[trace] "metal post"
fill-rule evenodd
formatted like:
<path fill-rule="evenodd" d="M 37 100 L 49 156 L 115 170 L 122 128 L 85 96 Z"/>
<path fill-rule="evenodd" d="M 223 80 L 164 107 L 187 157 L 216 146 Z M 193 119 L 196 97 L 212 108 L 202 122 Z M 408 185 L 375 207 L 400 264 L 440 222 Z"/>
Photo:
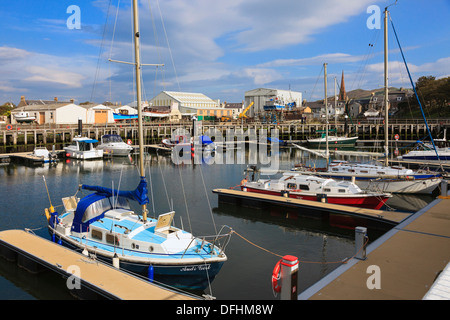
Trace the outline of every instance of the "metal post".
<path fill-rule="evenodd" d="M 297 257 L 289 255 L 287 255 L 282 258 L 281 265 L 281 287 L 280 300 L 297 300 L 297 290 L 298 268 L 298 264 L 299 262 Z"/>
<path fill-rule="evenodd" d="M 447 197 L 448 193 L 448 182 L 446 180 L 442 180 L 441 185 L 441 196 L 443 197 Z"/>
<path fill-rule="evenodd" d="M 365 246 L 367 238 L 367 228 L 363 227 L 356 227 L 355 230 L 355 252 L 356 256 L 355 257 L 356 259 L 365 260 L 366 258 L 366 246 Z"/>

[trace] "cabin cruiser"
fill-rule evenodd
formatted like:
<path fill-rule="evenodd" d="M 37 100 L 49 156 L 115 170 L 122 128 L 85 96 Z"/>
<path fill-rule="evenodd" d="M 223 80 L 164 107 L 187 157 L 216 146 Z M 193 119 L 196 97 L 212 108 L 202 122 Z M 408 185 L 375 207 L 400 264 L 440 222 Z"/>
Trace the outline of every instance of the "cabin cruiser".
<path fill-rule="evenodd" d="M 70 145 L 63 148 L 65 152 L 66 157 L 71 158 L 84 160 L 95 159 L 103 159 L 103 150 L 97 149 L 95 148 L 95 144 L 98 143 L 98 140 L 85 137 L 78 136 L 73 139 Z"/>
<path fill-rule="evenodd" d="M 338 181 L 300 173 L 292 172 L 284 172 L 281 178 L 268 180 L 262 179 L 248 182 L 245 178 L 241 183 L 241 191 L 260 193 L 270 195 L 283 196 L 298 199 L 316 201 L 321 201 L 336 204 L 374 209 L 380 209 L 391 196 L 387 193 L 371 192 L 363 191 L 355 184 L 349 181 Z"/>
<path fill-rule="evenodd" d="M 104 155 L 108 154 L 114 156 L 128 156 L 133 149 L 134 148 L 130 145 L 132 140 L 128 140 L 130 144 L 125 143 L 119 135 L 115 134 L 102 135 L 101 142 L 97 147 L 98 150 L 103 150 Z"/>

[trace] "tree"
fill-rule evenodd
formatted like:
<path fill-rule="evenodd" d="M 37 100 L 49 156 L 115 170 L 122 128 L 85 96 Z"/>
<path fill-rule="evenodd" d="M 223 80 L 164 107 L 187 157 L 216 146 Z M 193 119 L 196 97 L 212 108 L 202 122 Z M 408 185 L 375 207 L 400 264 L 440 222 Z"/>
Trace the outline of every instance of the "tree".
<path fill-rule="evenodd" d="M 419 98 L 423 106 L 428 108 L 430 114 L 437 116 L 443 116 L 449 114 L 450 90 L 450 77 L 443 78 L 437 79 L 433 76 L 422 76 L 417 80 L 416 85 L 416 89 L 418 93 Z M 414 100 L 414 105 L 418 104 Z"/>

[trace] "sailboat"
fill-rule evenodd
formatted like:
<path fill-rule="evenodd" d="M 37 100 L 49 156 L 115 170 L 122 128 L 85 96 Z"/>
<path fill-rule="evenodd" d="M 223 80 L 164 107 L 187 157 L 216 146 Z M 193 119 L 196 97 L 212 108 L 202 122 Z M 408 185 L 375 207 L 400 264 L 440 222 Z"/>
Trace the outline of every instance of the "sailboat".
<path fill-rule="evenodd" d="M 171 211 L 160 215 L 155 219 L 147 217 L 147 206 L 149 202 L 144 168 L 143 127 L 141 112 L 141 94 L 138 10 L 137 0 L 133 0 L 134 26 L 134 37 L 136 88 L 138 107 L 139 157 L 140 181 L 135 190 L 125 191 L 99 186 L 81 185 L 80 189 L 94 192 L 80 199 L 75 196 L 62 198 L 64 210 L 60 215 L 51 204 L 45 211 L 48 223 L 48 230 L 55 241 L 112 264 L 117 267 L 142 275 L 153 281 L 177 288 L 193 290 L 203 290 L 209 286 L 227 259 L 224 249 L 231 234 L 220 234 L 225 227 L 220 230 L 219 235 L 199 237 L 195 237 L 190 233 L 172 225 L 175 212 Z M 141 207 L 141 213 L 132 211 L 129 201 L 137 202 Z"/>
<path fill-rule="evenodd" d="M 357 185 L 362 189 L 392 193 L 422 193 L 431 194 L 438 186 L 442 180 L 442 174 L 426 170 L 416 171 L 399 166 L 393 167 L 388 165 L 388 156 L 389 152 L 388 147 L 389 138 L 388 133 L 388 112 L 389 108 L 388 93 L 388 55 L 387 32 L 388 12 L 386 7 L 385 11 L 384 24 L 384 81 L 385 95 L 384 99 L 385 113 L 385 161 L 384 165 L 377 164 L 338 162 L 330 163 L 325 169 L 309 168 L 308 170 L 300 169 L 306 172 L 323 177 L 348 180 L 354 180 Z M 296 168 L 292 170 L 300 170 Z"/>

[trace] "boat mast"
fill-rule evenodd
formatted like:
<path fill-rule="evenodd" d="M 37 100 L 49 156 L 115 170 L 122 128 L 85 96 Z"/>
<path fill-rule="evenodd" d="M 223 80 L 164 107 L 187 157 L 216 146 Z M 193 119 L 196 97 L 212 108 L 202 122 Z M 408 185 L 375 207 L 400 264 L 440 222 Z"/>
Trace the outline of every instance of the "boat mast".
<path fill-rule="evenodd" d="M 385 115 L 384 119 L 385 123 L 385 161 L 385 166 L 388 166 L 388 159 L 389 149 L 388 142 L 389 144 L 388 125 L 389 106 L 388 91 L 388 35 L 387 31 L 388 25 L 388 12 L 386 6 L 384 14 L 385 14 L 384 19 L 384 90 L 384 97 Z"/>
<path fill-rule="evenodd" d="M 329 154 L 328 145 L 328 121 L 329 123 L 328 116 L 328 112 L 327 93 L 327 63 L 324 63 L 324 87 L 325 95 L 324 99 L 326 115 L 326 130 L 325 128 L 326 134 L 326 154 L 325 152 L 327 163 L 327 169 L 328 167 Z"/>
<path fill-rule="evenodd" d="M 133 10 L 134 32 L 134 39 L 135 61 L 136 87 L 137 100 L 138 118 L 138 126 L 139 148 L 140 169 L 140 173 L 141 177 L 145 177 L 144 164 L 143 129 L 142 116 L 141 91 L 141 72 L 140 53 L 139 28 L 138 5 L 137 0 L 133 0 Z M 147 213 L 146 204 L 142 204 L 142 213 L 144 224 L 147 220 Z"/>

